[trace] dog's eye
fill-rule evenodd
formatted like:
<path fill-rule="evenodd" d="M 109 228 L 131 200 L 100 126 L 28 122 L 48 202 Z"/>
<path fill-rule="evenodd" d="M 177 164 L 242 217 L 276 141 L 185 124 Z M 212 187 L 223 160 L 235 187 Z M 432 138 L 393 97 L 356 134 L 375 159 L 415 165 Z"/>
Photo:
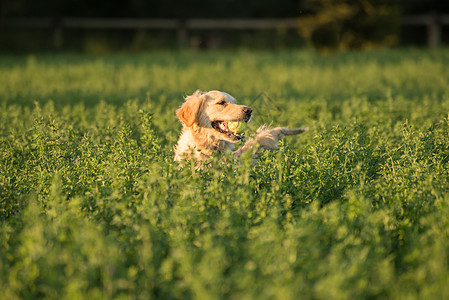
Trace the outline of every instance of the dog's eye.
<path fill-rule="evenodd" d="M 227 102 L 223 100 L 219 102 L 216 103 L 219 105 L 225 105 L 226 103 Z"/>

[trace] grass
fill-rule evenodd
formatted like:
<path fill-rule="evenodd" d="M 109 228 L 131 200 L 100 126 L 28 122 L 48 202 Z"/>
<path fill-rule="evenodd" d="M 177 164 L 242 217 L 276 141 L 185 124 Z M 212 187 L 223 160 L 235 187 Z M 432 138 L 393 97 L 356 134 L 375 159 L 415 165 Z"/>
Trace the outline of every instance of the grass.
<path fill-rule="evenodd" d="M 211 299 L 216 298 L 261 299 L 443 299 L 449 297 L 449 205 L 449 68 L 448 50 L 395 49 L 368 53 L 349 53 L 324 58 L 308 52 L 237 52 L 121 54 L 100 57 L 74 54 L 19 56 L 3 56 L 0 62 L 0 289 L 3 299 L 71 299 L 114 298 Z M 311 127 L 307 134 L 281 141 L 281 151 L 264 153 L 258 163 L 252 167 L 250 157 L 224 164 L 219 156 L 211 158 L 214 167 L 197 171 L 188 163 L 183 169 L 173 162 L 173 149 L 181 129 L 174 112 L 184 97 L 197 89 L 219 89 L 230 93 L 256 111 L 248 135 L 261 124 Z"/>

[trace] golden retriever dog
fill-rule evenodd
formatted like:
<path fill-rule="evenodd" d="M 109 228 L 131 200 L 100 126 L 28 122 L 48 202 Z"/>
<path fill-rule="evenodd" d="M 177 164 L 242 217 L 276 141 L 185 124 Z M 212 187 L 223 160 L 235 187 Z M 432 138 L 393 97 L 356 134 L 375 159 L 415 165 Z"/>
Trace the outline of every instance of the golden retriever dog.
<path fill-rule="evenodd" d="M 216 91 L 202 92 L 198 90 L 191 95 L 186 97 L 185 101 L 176 113 L 183 126 L 182 131 L 175 150 L 175 161 L 179 161 L 192 158 L 198 161 L 207 159 L 215 151 L 222 152 L 229 151 L 233 151 L 233 145 L 244 138 L 240 135 L 235 133 L 228 128 L 228 122 L 238 121 L 249 122 L 252 116 L 252 109 L 246 106 L 236 104 L 235 98 L 224 92 Z M 306 129 L 291 129 L 284 127 L 278 127 L 273 129 L 263 126 L 257 130 L 255 138 L 248 140 L 241 148 L 234 152 L 234 156 L 238 157 L 244 152 L 248 150 L 259 152 L 265 149 L 270 149 L 275 150 L 279 149 L 277 144 L 284 136 L 300 134 L 308 130 Z"/>

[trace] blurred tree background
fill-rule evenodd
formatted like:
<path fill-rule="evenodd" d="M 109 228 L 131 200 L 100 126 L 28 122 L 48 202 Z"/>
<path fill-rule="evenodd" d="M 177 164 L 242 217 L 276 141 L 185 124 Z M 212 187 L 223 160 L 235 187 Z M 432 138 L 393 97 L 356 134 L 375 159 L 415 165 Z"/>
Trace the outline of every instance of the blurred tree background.
<path fill-rule="evenodd" d="M 298 17 L 301 5 L 301 1 L 293 0 L 250 0 L 246 1 L 234 0 L 190 0 L 186 1 L 174 0 L 132 0 L 128 1 L 108 0 L 67 0 L 63 1 L 53 0 L 43 0 L 39 1 L 31 0 L 3 0 L 5 9 L 1 16 L 51 17 L 55 16 L 78 17 L 130 17 L 153 18 L 233 18 L 241 17 L 244 18 L 281 17 Z"/>
<path fill-rule="evenodd" d="M 426 26 L 415 26 L 404 28 L 401 24 L 401 16 L 434 13 L 449 14 L 449 1 L 433 0 L 262 0 L 192 0 L 188 1 L 172 0 L 161 1 L 151 0 L 131 0 L 126 2 L 115 0 L 40 0 L 0 0 L 0 18 L 52 18 L 56 22 L 64 17 L 82 18 L 162 18 L 183 20 L 193 18 L 298 18 L 298 30 L 231 31 L 233 30 L 197 31 L 189 32 L 190 45 L 208 48 L 226 47 L 273 48 L 299 47 L 307 45 L 320 50 L 331 50 L 362 49 L 399 44 L 425 45 Z M 64 29 L 64 50 L 103 52 L 118 50 L 134 51 L 176 48 L 176 32 L 156 30 L 136 30 Z M 55 50 L 52 41 L 52 32 L 47 28 L 12 28 L 1 26 L 0 31 L 0 51 L 5 52 Z M 447 25 L 443 33 L 443 42 L 447 42 Z"/>
<path fill-rule="evenodd" d="M 344 50 L 352 48 L 369 48 L 381 45 L 392 45 L 397 43 L 397 36 L 399 31 L 400 11 L 399 2 L 392 0 L 374 0 L 370 1 L 350 0 L 337 1 L 327 0 L 303 0 L 305 10 L 310 13 L 302 17 L 298 29 L 299 33 L 306 41 L 309 45 L 319 49 L 333 49 Z"/>

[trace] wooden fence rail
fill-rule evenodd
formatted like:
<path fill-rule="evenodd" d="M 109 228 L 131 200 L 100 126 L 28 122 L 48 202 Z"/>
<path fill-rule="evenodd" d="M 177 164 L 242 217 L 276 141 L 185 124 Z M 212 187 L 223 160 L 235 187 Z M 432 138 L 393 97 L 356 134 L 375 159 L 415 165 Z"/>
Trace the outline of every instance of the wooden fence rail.
<path fill-rule="evenodd" d="M 77 28 L 80 29 L 144 29 L 167 30 L 176 30 L 179 44 L 183 47 L 187 45 L 189 30 L 255 30 L 278 29 L 295 29 L 301 26 L 301 18 L 277 19 L 188 19 L 184 20 L 172 19 L 149 19 L 111 18 L 107 19 L 101 18 L 63 18 L 59 19 L 45 18 L 0 18 L 0 28 L 49 28 L 53 30 L 53 42 L 55 47 L 61 47 L 63 39 L 63 29 Z M 427 41 L 429 47 L 435 47 L 440 45 L 442 40 L 442 29 L 443 25 L 449 25 L 449 14 L 444 15 L 433 13 L 433 14 L 405 16 L 401 19 L 402 26 L 427 26 Z"/>

